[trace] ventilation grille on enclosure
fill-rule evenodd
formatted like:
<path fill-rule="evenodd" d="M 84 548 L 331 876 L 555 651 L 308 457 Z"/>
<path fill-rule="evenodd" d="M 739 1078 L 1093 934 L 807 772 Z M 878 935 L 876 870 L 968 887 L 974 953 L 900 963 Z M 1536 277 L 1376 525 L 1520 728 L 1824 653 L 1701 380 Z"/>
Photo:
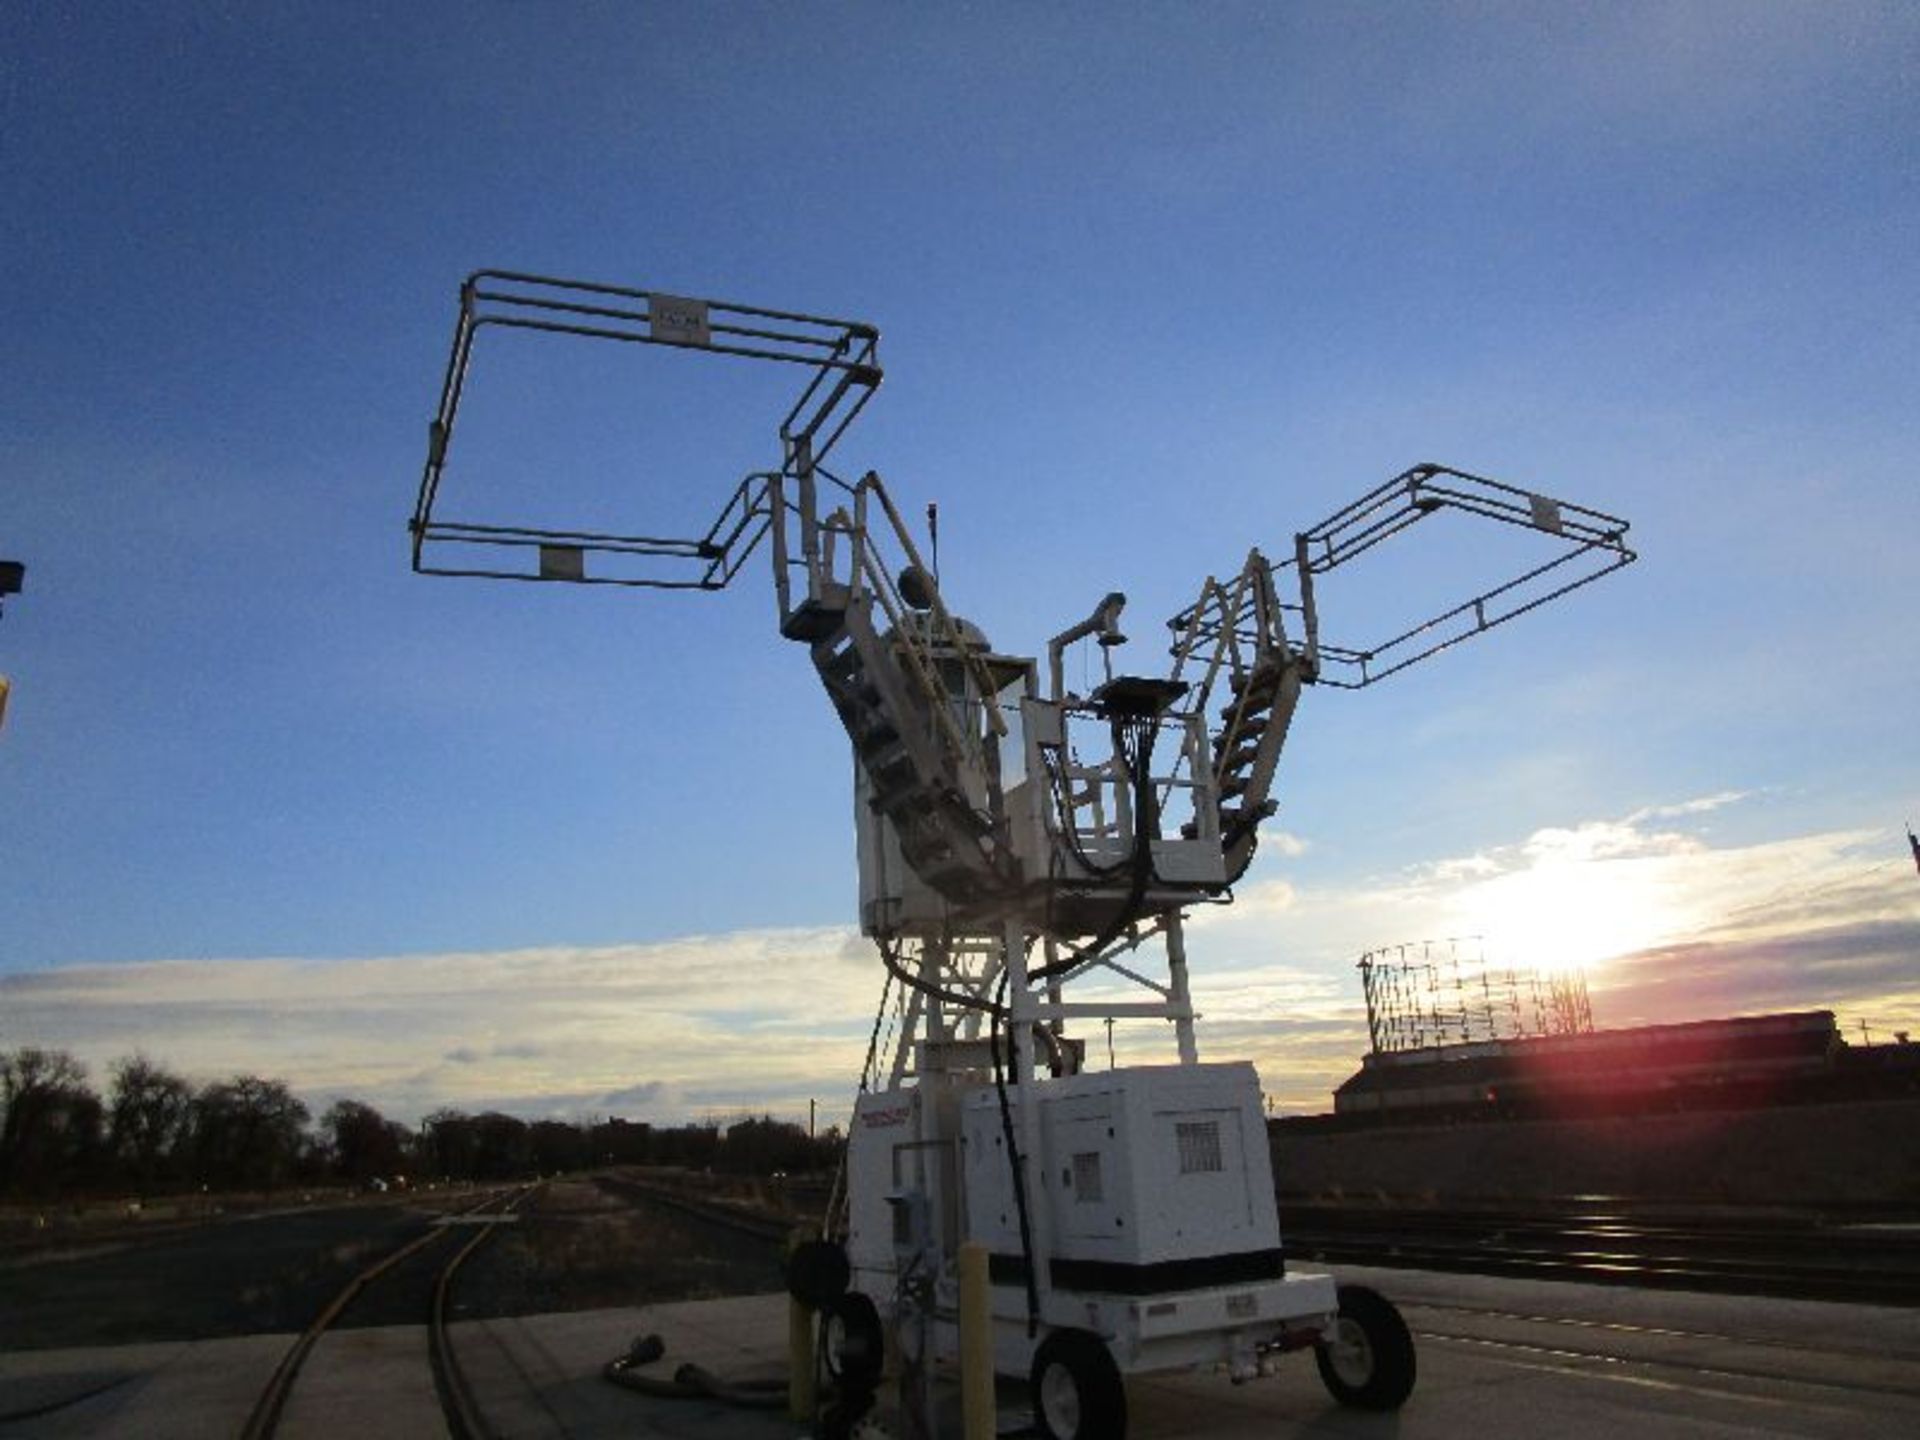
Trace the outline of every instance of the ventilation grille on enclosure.
<path fill-rule="evenodd" d="M 1074 1154 L 1072 1161 L 1072 1181 L 1076 1202 L 1086 1204 L 1100 1203 L 1103 1199 L 1102 1158 L 1100 1152 L 1083 1152 Z"/>
<path fill-rule="evenodd" d="M 1218 1121 L 1181 1122 L 1176 1125 L 1180 1174 L 1218 1173 L 1224 1169 Z"/>

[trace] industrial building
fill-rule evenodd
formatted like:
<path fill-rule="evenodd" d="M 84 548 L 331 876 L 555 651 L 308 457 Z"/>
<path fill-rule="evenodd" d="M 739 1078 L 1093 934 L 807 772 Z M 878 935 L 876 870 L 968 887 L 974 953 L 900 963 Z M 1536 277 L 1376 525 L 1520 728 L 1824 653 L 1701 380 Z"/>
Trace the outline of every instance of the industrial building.
<path fill-rule="evenodd" d="M 1360 1070 L 1335 1090 L 1335 1116 L 1406 1121 L 1487 1118 L 1555 1118 L 1716 1108 L 1739 1108 L 1852 1099 L 1887 1098 L 1920 1093 L 1920 1046 L 1905 1040 L 1879 1045 L 1847 1045 L 1832 1011 L 1818 1010 L 1493 1040 L 1366 1055 Z"/>

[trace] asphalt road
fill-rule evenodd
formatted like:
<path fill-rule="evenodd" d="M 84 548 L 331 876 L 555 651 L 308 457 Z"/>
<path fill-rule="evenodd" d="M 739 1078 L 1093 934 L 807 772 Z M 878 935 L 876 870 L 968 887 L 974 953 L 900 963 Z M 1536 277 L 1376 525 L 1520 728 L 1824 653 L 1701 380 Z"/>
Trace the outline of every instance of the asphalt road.
<path fill-rule="evenodd" d="M 25 1350 L 146 1341 L 196 1340 L 268 1332 L 300 1331 L 358 1270 L 425 1230 L 440 1210 L 417 1203 L 370 1202 L 218 1218 L 148 1237 L 134 1232 L 76 1250 L 15 1253 L 0 1261 L 0 1350 Z M 356 1323 L 417 1322 L 426 1311 L 425 1289 L 414 1306 L 398 1284 L 390 1304 L 385 1298 Z"/>
<path fill-rule="evenodd" d="M 480 1193 L 462 1191 L 226 1216 L 143 1234 L 136 1226 L 79 1248 L 10 1251 L 0 1259 L 0 1352 L 296 1333 L 361 1270 L 430 1229 L 444 1214 L 466 1210 Z M 462 1269 L 451 1297 L 451 1317 L 466 1320 L 733 1295 L 781 1288 L 780 1245 L 645 1202 L 644 1196 L 582 1179 L 547 1183 Z M 468 1232 L 456 1224 L 445 1239 L 424 1247 L 360 1293 L 337 1322 L 339 1329 L 421 1324 L 428 1313 L 435 1277 Z"/>

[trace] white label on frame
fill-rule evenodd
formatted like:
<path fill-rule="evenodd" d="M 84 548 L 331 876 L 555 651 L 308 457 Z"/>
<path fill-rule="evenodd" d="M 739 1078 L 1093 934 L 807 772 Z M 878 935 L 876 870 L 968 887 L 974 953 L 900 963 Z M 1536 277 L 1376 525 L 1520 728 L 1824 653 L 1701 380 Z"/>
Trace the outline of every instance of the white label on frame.
<path fill-rule="evenodd" d="M 649 321 L 651 337 L 655 340 L 702 346 L 711 345 L 711 335 L 707 301 L 673 296 L 655 292 L 649 298 Z"/>
<path fill-rule="evenodd" d="M 539 548 L 539 578 L 544 580 L 585 581 L 584 551 L 579 546 L 553 545 L 541 544 Z"/>

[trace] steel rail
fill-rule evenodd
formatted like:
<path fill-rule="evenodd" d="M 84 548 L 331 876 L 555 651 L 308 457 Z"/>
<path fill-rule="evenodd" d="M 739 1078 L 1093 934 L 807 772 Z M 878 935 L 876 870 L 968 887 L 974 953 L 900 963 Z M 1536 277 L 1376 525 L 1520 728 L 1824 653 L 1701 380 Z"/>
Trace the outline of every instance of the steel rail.
<path fill-rule="evenodd" d="M 287 1403 L 304 1365 L 313 1348 L 368 1285 L 444 1236 L 447 1227 L 437 1223 L 426 1233 L 412 1239 L 357 1273 L 323 1308 L 288 1348 L 263 1388 L 241 1430 L 241 1440 L 268 1440 L 276 1434 Z M 500 1200 L 499 1194 L 486 1196 L 460 1214 L 473 1217 Z M 462 1435 L 456 1432 L 455 1440 L 479 1440 L 482 1430 L 471 1430 Z M 463 1249 L 448 1268 L 455 1267 L 467 1252 Z M 495 1227 L 489 1223 L 481 1233 L 488 1234 Z M 450 1410 L 447 1417 L 451 1425 L 456 1418 Z"/>
<path fill-rule="evenodd" d="M 448 1323 L 449 1299 L 453 1278 L 469 1257 L 491 1238 L 498 1227 L 498 1221 L 483 1224 L 439 1272 L 434 1285 L 429 1320 L 429 1353 L 437 1391 L 449 1429 L 450 1440 L 488 1440 L 492 1432 L 488 1429 L 470 1381 L 460 1363 Z M 507 1202 L 501 1215 L 510 1214 L 540 1186 L 534 1185 L 524 1187 Z"/>
<path fill-rule="evenodd" d="M 1635 1206 L 1537 1209 L 1438 1210 L 1292 1204 L 1283 1200 L 1282 1209 L 1295 1228 L 1323 1232 L 1407 1235 L 1412 1232 L 1490 1236 L 1534 1235 L 1551 1238 L 1581 1237 L 1599 1241 L 1658 1241 L 1714 1247 L 1804 1252 L 1826 1256 L 1844 1252 L 1867 1256 L 1877 1264 L 1890 1255 L 1903 1256 L 1920 1270 L 1920 1224 L 1910 1228 L 1876 1228 L 1821 1219 L 1792 1220 L 1774 1216 L 1717 1215 L 1710 1220 L 1690 1219 Z"/>
<path fill-rule="evenodd" d="M 1880 1362 L 1889 1359 L 1887 1350 L 1839 1343 L 1832 1331 L 1820 1331 L 1820 1343 L 1756 1334 L 1740 1334 L 1672 1324 L 1641 1324 L 1617 1319 L 1565 1314 L 1555 1315 L 1490 1306 L 1422 1299 L 1405 1301 L 1403 1309 L 1474 1319 L 1555 1327 L 1582 1332 L 1659 1340 L 1701 1341 L 1734 1344 L 1753 1349 L 1811 1355 L 1837 1355 Z"/>
<path fill-rule="evenodd" d="M 1712 1364 L 1642 1353 L 1628 1353 L 1622 1348 L 1610 1349 L 1564 1344 L 1550 1344 L 1414 1327 L 1415 1338 L 1478 1348 L 1512 1351 L 1553 1360 L 1603 1362 L 1717 1379 L 1806 1387 L 1854 1394 L 1884 1396 L 1903 1399 L 1920 1398 L 1920 1387 L 1847 1380 L 1843 1381 L 1755 1366 Z M 1750 1345 L 1756 1343 L 1737 1336 L 1713 1337 L 1737 1345 Z M 1818 1355 L 1823 1350 L 1807 1346 L 1804 1353 Z"/>
<path fill-rule="evenodd" d="M 1626 1256 L 1561 1256 L 1523 1252 L 1318 1243 L 1311 1240 L 1286 1246 L 1288 1256 L 1308 1255 L 1314 1263 L 1348 1264 L 1466 1274 L 1763 1297 L 1813 1299 L 1904 1307 L 1920 1307 L 1920 1283 L 1913 1277 L 1842 1269 L 1699 1263 L 1680 1260 Z"/>
<path fill-rule="evenodd" d="M 652 1204 L 770 1243 L 783 1243 L 797 1226 L 808 1222 L 783 1220 L 769 1216 L 748 1214 L 731 1208 L 697 1200 L 677 1191 L 624 1178 L 596 1175 L 593 1182 L 602 1190 L 620 1197 Z"/>
<path fill-rule="evenodd" d="M 1836 1232 L 1819 1227 L 1681 1225 L 1671 1222 L 1640 1224 L 1630 1216 L 1577 1216 L 1571 1223 L 1545 1215 L 1432 1213 L 1372 1214 L 1321 1210 L 1295 1211 L 1291 1222 L 1282 1206 L 1284 1244 L 1288 1255 L 1330 1264 L 1355 1264 L 1720 1293 L 1835 1300 L 1920 1308 L 1920 1243 L 1905 1237 Z"/>

